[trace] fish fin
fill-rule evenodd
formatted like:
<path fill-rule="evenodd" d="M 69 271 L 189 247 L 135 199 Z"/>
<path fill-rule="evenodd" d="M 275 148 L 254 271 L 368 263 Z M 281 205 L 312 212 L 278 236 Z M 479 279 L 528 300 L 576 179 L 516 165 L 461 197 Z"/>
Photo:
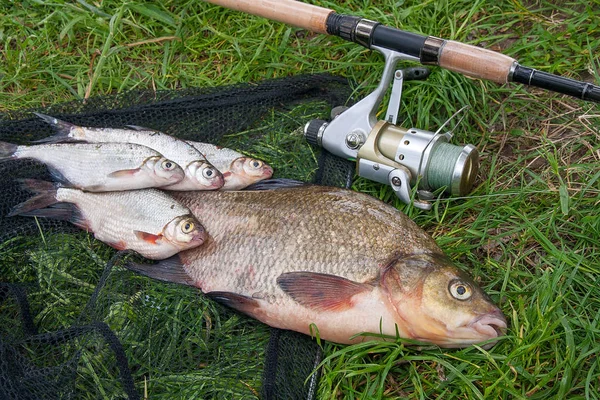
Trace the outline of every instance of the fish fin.
<path fill-rule="evenodd" d="M 129 262 L 124 265 L 126 268 L 133 271 L 157 280 L 192 286 L 197 286 L 192 278 L 185 271 L 179 257 L 176 255 L 153 264 L 144 264 Z"/>
<path fill-rule="evenodd" d="M 274 179 L 270 179 L 257 182 L 245 188 L 244 190 L 251 190 L 255 191 L 264 190 L 274 190 L 284 188 L 289 188 L 305 186 L 311 185 L 312 184 L 296 180 L 284 178 L 276 178 Z"/>
<path fill-rule="evenodd" d="M 138 131 L 155 131 L 155 130 L 148 128 L 136 125 L 125 125 L 126 128 Z"/>
<path fill-rule="evenodd" d="M 284 292 L 292 297 L 295 301 L 304 306 L 319 311 L 343 311 L 353 306 L 352 297 L 355 295 L 372 289 L 371 285 L 355 282 L 335 275 L 307 272 L 290 272 L 281 274 L 277 279 L 277 283 Z"/>
<path fill-rule="evenodd" d="M 46 122 L 50 125 L 56 130 L 57 130 L 57 134 L 49 137 L 40 139 L 33 142 L 34 143 L 55 143 L 70 142 L 74 139 L 70 137 L 70 133 L 73 128 L 77 128 L 77 125 L 61 120 L 51 116 L 36 112 L 32 112 L 37 116 Z"/>
<path fill-rule="evenodd" d="M 67 221 L 86 231 L 91 231 L 89 225 L 78 210 L 77 206 L 71 203 L 56 203 L 44 208 L 32 209 L 28 211 L 15 213 L 11 212 L 12 215 L 35 217 L 41 217 Z"/>
<path fill-rule="evenodd" d="M 226 306 L 234 309 L 248 315 L 253 316 L 256 314 L 256 310 L 260 307 L 259 303 L 254 299 L 250 297 L 238 294 L 232 292 L 218 291 L 207 292 L 206 294 L 208 297 Z"/>
<path fill-rule="evenodd" d="M 31 212 L 37 211 L 42 208 L 44 208 L 57 203 L 56 196 L 58 185 L 44 181 L 32 179 L 24 179 L 18 181 L 21 183 L 22 187 L 34 193 L 34 196 L 23 202 L 14 206 L 8 215 L 9 217 L 18 215 L 27 216 L 32 216 Z"/>
<path fill-rule="evenodd" d="M 115 171 L 107 175 L 108 177 L 113 178 L 117 178 L 126 177 L 134 175 L 140 171 L 140 167 L 135 169 L 127 169 L 123 170 Z"/>
<path fill-rule="evenodd" d="M 87 185 L 78 187 L 70 185 L 65 186 L 67 187 L 71 187 L 80 190 L 93 193 L 102 192 L 107 192 L 106 187 L 106 185 L 102 184 L 97 184 L 93 185 Z"/>
<path fill-rule="evenodd" d="M 27 216 L 42 217 L 67 221 L 87 231 L 91 230 L 87 221 L 83 216 L 76 205 L 72 203 L 60 202 L 56 200 L 56 192 L 62 185 L 58 183 L 54 183 L 32 179 L 19 179 L 23 187 L 35 193 L 33 197 L 13 207 L 8 216 Z"/>
<path fill-rule="evenodd" d="M 18 145 L 6 142 L 1 142 L 0 140 L 0 161 L 3 161 L 12 158 L 17 149 Z"/>
<path fill-rule="evenodd" d="M 127 250 L 128 248 L 126 242 L 123 240 L 119 240 L 121 241 L 113 242 L 103 242 L 105 243 L 119 251 Z"/>
<path fill-rule="evenodd" d="M 137 238 L 143 241 L 153 244 L 157 244 L 157 241 L 161 240 L 162 236 L 163 235 L 157 235 L 150 233 L 142 231 L 136 230 L 134 230 L 134 233 Z"/>
<path fill-rule="evenodd" d="M 51 166 L 47 165 L 46 166 L 47 168 L 53 181 L 60 183 L 62 186 L 67 187 L 72 187 L 72 183 L 57 169 Z"/>

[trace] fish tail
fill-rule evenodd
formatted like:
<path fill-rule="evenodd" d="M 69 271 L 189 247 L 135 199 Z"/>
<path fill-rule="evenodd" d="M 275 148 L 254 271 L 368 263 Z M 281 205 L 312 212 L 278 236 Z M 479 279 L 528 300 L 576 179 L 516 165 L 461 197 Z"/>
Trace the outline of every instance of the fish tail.
<path fill-rule="evenodd" d="M 19 180 L 23 187 L 33 192 L 34 196 L 26 201 L 15 206 L 7 216 L 19 216 L 42 217 L 67 221 L 85 230 L 90 231 L 91 229 L 87 221 L 75 203 L 57 201 L 57 190 L 63 186 L 59 183 L 54 183 L 32 179 Z"/>
<path fill-rule="evenodd" d="M 33 143 L 58 143 L 73 140 L 70 134 L 73 129 L 78 127 L 77 125 L 61 120 L 51 116 L 36 112 L 34 114 L 52 126 L 57 132 L 55 135 L 45 138 L 39 139 Z"/>
<path fill-rule="evenodd" d="M 12 158 L 17 149 L 18 145 L 6 142 L 1 142 L 0 140 L 0 161 L 3 161 Z"/>
<path fill-rule="evenodd" d="M 34 193 L 34 196 L 27 200 L 13 207 L 8 216 L 48 216 L 46 215 L 42 215 L 45 210 L 41 210 L 57 203 L 56 197 L 57 191 L 59 186 L 49 182 L 32 179 L 24 179 L 20 181 L 23 187 Z"/>

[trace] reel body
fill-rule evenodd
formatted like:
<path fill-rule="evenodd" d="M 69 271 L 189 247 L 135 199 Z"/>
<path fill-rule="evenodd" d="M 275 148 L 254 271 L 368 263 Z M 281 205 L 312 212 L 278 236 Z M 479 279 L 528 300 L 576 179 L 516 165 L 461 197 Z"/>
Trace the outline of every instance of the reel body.
<path fill-rule="evenodd" d="M 334 154 L 344 158 L 357 161 L 357 175 L 382 183 L 390 185 L 401 200 L 408 204 L 412 202 L 417 208 L 430 209 L 434 191 L 443 188 L 448 194 L 461 196 L 468 194 L 471 190 L 479 168 L 478 151 L 473 145 L 459 146 L 450 143 L 452 132 L 440 133 L 450 120 L 465 108 L 458 111 L 435 132 L 414 128 L 403 128 L 396 125 L 401 99 L 403 80 L 424 79 L 430 74 L 428 69 L 421 67 L 411 68 L 404 70 L 396 70 L 396 64 L 401 60 L 409 60 L 418 61 L 414 57 L 386 49 L 374 46 L 370 47 L 382 53 L 386 59 L 381 81 L 373 92 L 350 108 L 334 109 L 333 121 L 313 120 L 307 123 L 304 130 L 305 137 L 309 143 L 322 147 Z M 376 113 L 391 84 L 392 88 L 385 120 L 377 120 Z M 411 199 L 414 186 L 417 188 L 417 198 Z"/>

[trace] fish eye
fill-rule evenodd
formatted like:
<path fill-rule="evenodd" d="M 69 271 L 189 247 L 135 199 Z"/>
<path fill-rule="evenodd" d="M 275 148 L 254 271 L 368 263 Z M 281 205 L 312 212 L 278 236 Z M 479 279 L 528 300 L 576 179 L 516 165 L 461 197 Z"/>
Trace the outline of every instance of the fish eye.
<path fill-rule="evenodd" d="M 162 164 L 163 169 L 167 170 L 168 171 L 173 169 L 174 168 L 174 164 L 173 162 L 169 160 L 164 160 Z"/>
<path fill-rule="evenodd" d="M 455 280 L 450 283 L 449 288 L 450 293 L 455 299 L 460 300 L 468 300 L 472 296 L 472 292 L 471 287 L 467 284 L 461 281 Z"/>
<path fill-rule="evenodd" d="M 212 168 L 205 168 L 202 173 L 204 177 L 204 178 L 208 179 L 212 178 L 215 173 L 214 169 Z"/>
<path fill-rule="evenodd" d="M 256 169 L 260 168 L 262 166 L 262 162 L 258 160 L 254 160 L 251 162 L 251 166 Z"/>
<path fill-rule="evenodd" d="M 193 223 L 194 222 L 188 221 L 181 227 L 182 232 L 186 234 L 192 232 L 195 227 L 195 224 Z"/>

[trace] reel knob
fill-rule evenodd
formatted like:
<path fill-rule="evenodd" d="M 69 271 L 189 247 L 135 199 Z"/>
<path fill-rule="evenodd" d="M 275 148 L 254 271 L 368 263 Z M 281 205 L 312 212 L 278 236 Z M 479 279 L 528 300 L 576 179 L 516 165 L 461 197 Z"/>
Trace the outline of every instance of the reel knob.
<path fill-rule="evenodd" d="M 305 138 L 310 144 L 321 147 L 322 145 L 322 139 L 323 133 L 328 124 L 326 121 L 318 119 L 313 119 L 306 124 L 304 128 L 304 134 Z"/>

